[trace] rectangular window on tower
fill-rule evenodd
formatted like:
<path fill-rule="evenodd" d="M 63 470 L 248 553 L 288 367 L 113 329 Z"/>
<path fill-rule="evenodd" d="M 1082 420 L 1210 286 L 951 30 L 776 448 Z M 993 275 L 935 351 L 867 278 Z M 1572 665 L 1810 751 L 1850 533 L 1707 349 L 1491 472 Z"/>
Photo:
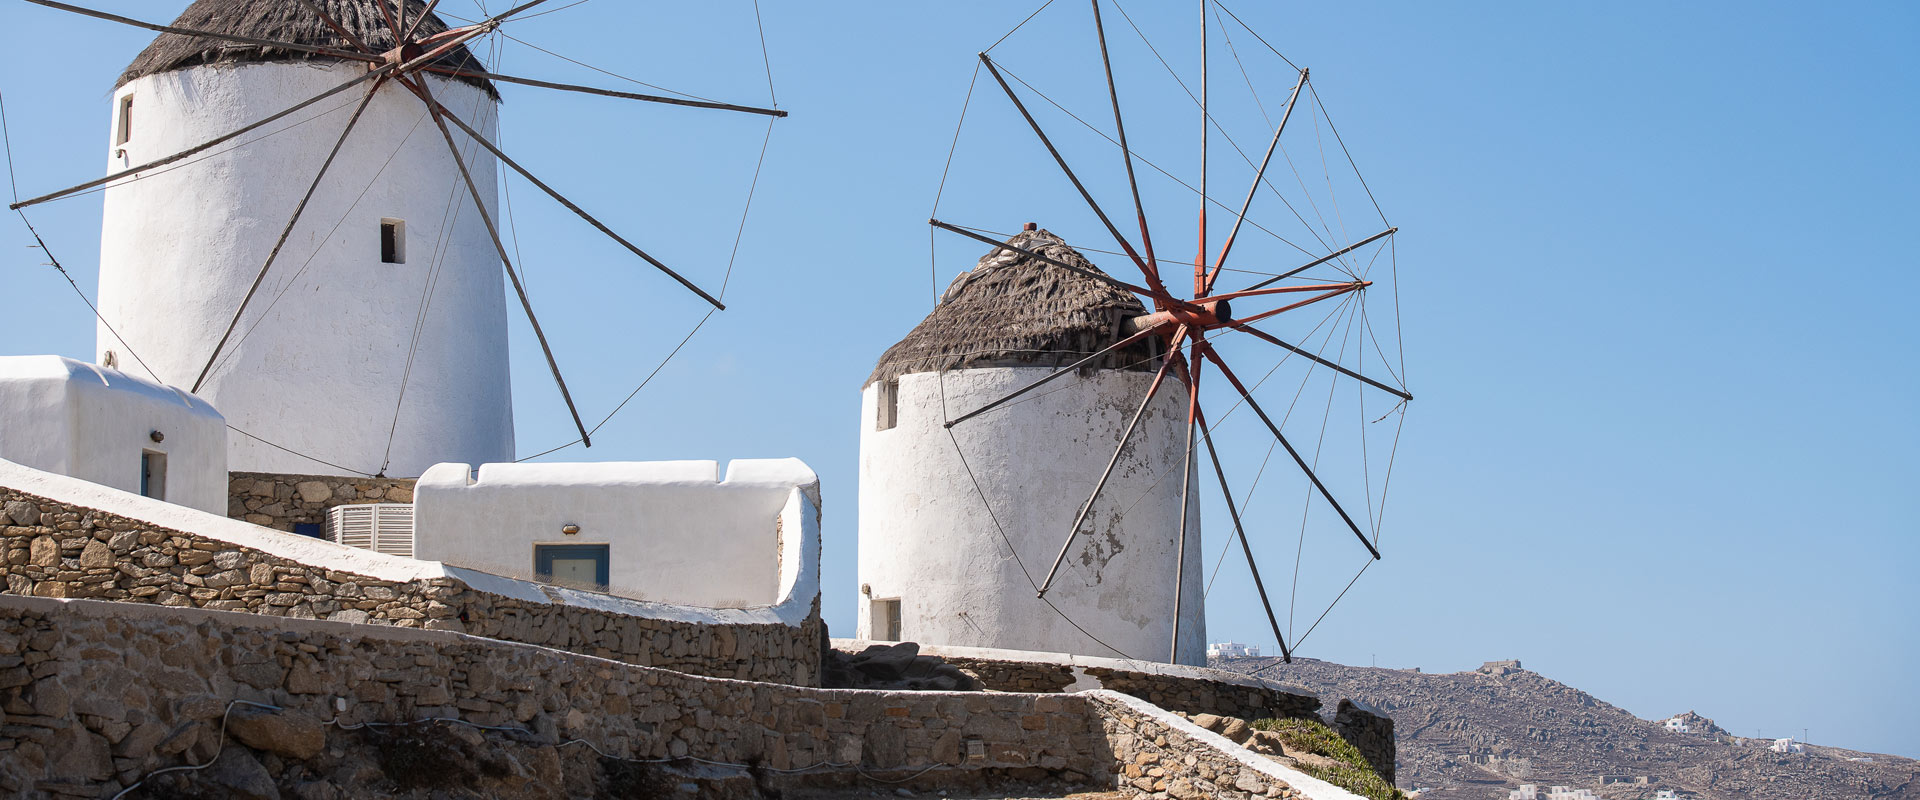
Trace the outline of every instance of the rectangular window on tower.
<path fill-rule="evenodd" d="M 897 379 L 880 382 L 877 391 L 877 398 L 876 431 L 890 430 L 898 425 L 898 400 L 899 384 Z"/>
<path fill-rule="evenodd" d="M 118 105 L 114 136 L 114 145 L 119 146 L 128 143 L 132 137 L 132 127 L 134 95 L 129 94 L 122 97 Z"/>
<path fill-rule="evenodd" d="M 874 599 L 870 614 L 871 639 L 878 641 L 902 641 L 900 599 Z"/>
<path fill-rule="evenodd" d="M 386 218 L 381 221 L 380 232 L 381 262 L 391 264 L 405 264 L 405 221 L 397 219 Z"/>
<path fill-rule="evenodd" d="M 142 451 L 140 467 L 140 494 L 147 497 L 165 500 L 166 469 L 166 454 L 154 451 Z"/>

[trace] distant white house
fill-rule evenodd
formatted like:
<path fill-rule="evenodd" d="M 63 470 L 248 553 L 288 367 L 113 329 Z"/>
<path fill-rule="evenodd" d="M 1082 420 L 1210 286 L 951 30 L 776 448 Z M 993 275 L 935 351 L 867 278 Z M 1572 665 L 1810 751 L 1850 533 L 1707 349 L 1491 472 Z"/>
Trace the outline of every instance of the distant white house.
<path fill-rule="evenodd" d="M 1654 800 L 1680 800 L 1676 790 L 1667 789 L 1657 790 Z"/>
<path fill-rule="evenodd" d="M 1210 643 L 1207 648 L 1207 654 L 1208 658 L 1258 657 L 1262 654 L 1259 645 L 1250 645 L 1233 642 Z"/>
<path fill-rule="evenodd" d="M 1790 738 L 1775 739 L 1769 747 L 1772 752 L 1783 754 L 1794 754 L 1804 752 L 1804 745 Z"/>
<path fill-rule="evenodd" d="M 1591 789 L 1576 789 L 1565 786 L 1555 786 L 1543 791 L 1535 784 L 1524 784 L 1517 789 L 1509 791 L 1508 800 L 1600 800 Z"/>
<path fill-rule="evenodd" d="M 223 416 L 204 400 L 186 392 L 110 368 L 52 355 L 0 357 L 0 459 L 223 516 L 227 509 L 227 429 Z"/>
<path fill-rule="evenodd" d="M 1686 734 L 1691 732 L 1690 726 L 1682 717 L 1676 716 L 1665 721 L 1664 725 L 1667 730 L 1675 733 Z"/>

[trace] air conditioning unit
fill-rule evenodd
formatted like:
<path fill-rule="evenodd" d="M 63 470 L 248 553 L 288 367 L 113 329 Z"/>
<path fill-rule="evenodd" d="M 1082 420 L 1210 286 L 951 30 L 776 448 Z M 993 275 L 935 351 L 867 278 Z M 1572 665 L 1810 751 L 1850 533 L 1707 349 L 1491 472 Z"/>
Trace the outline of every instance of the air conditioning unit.
<path fill-rule="evenodd" d="M 391 555 L 412 558 L 414 551 L 414 508 L 412 504 L 395 504 L 384 503 L 335 506 L 327 511 L 326 538 L 332 542 Z"/>

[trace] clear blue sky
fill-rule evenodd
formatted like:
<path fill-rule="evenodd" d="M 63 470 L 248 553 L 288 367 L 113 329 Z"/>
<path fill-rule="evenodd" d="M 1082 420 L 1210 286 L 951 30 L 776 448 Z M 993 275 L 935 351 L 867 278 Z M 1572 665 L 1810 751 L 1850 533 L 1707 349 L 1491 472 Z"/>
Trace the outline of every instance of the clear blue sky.
<path fill-rule="evenodd" d="M 1733 730 L 1920 756 L 1920 590 L 1916 477 L 1915 260 L 1908 237 L 1916 212 L 1920 16 L 1910 4 L 1241 4 L 1234 9 L 1306 67 L 1395 225 L 1413 404 L 1397 468 L 1385 553 L 1302 651 L 1325 660 L 1452 671 L 1507 657 L 1649 718 L 1695 708 Z M 879 354 L 931 308 L 926 217 L 975 55 L 1038 4 L 767 3 L 764 8 L 780 104 L 795 116 L 780 122 L 722 313 L 595 440 L 554 458 L 641 459 L 801 456 L 822 474 L 826 501 L 827 616 L 837 634 L 853 630 L 858 388 Z M 507 87 L 503 144 L 565 191 L 705 284 L 719 285 L 764 125 L 756 119 Z M 605 416 L 701 316 L 697 303 L 517 183 L 511 190 L 531 287 L 588 417 Z M 22 191 L 46 190 L 99 175 L 112 79 L 152 35 L 9 0 L 0 0 L 0 71 Z M 624 75 L 720 99 L 763 102 L 767 92 L 749 3 L 646 4 L 601 0 L 510 27 L 514 35 Z M 998 97 L 986 95 L 948 196 L 974 225 L 1009 226 L 1034 218 L 1078 242 L 1100 236 Z M 0 353 L 92 353 L 93 320 L 10 218 L 0 252 Z M 994 53 L 1077 109 L 1104 114 L 1081 3 L 1064 0 Z M 1191 107 L 1125 31 L 1113 33 L 1136 135 L 1176 172 L 1190 168 Z M 516 401 L 523 454 L 564 443 L 572 434 L 522 323 L 516 322 Z M 98 195 L 39 208 L 32 218 L 90 294 L 98 258 Z M 1212 639 L 1270 639 L 1232 562 L 1208 611 Z M 508 41 L 497 55 L 508 72 L 617 87 L 620 83 Z M 1137 0 L 1128 5 L 1179 69 L 1192 68 L 1191 24 Z M 1082 137 L 1070 143 L 1110 209 L 1126 208 L 1111 152 Z M 1146 177 L 1147 204 L 1170 230 L 1190 228 L 1190 194 Z M 168 21 L 185 2 L 98 2 L 102 8 Z M 945 243 L 937 283 L 942 287 L 980 248 Z M 1247 176 L 1216 160 L 1215 177 L 1235 199 Z M 1210 552 L 1226 529 L 1209 506 Z M 1292 529 L 1255 534 L 1285 544 Z"/>

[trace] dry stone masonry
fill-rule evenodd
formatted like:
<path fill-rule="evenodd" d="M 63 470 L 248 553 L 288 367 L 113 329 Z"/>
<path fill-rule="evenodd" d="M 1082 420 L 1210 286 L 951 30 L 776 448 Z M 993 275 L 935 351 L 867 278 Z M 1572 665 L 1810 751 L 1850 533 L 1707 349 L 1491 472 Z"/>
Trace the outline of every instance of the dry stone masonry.
<path fill-rule="evenodd" d="M 715 679 L 448 632 L 127 604 L 0 597 L 0 703 L 7 715 L 0 746 L 0 790 L 10 795 L 109 796 L 162 767 L 219 760 L 213 769 L 164 776 L 159 785 L 178 794 L 335 798 L 387 792 L 419 778 L 403 769 L 441 763 L 408 747 L 466 748 L 492 738 L 517 748 L 464 772 L 450 765 L 432 776 L 437 789 L 465 785 L 491 797 L 564 797 L 623 763 L 639 770 L 631 760 L 704 759 L 765 783 L 884 778 L 920 788 L 1056 781 L 1112 787 L 1143 797 L 1299 797 L 1286 775 L 1185 721 L 1133 698 L 1103 691 L 1069 695 L 829 690 Z M 506 730 L 484 732 L 455 725 L 433 731 L 432 742 L 407 744 L 401 724 L 437 717 Z M 587 746 L 614 759 L 587 757 Z"/>
<path fill-rule="evenodd" d="M 776 623 L 725 625 L 629 615 L 591 607 L 534 602 L 476 589 L 450 577 L 396 582 L 302 564 L 245 547 L 0 487 L 6 517 L 0 526 L 7 594 L 53 598 L 81 598 L 460 632 L 703 675 L 803 685 L 819 685 L 821 631 L 817 598 L 810 616 L 798 627 Z"/>
<path fill-rule="evenodd" d="M 230 472 L 227 516 L 278 530 L 292 532 L 296 523 L 324 524 L 328 509 L 339 505 L 413 502 L 414 479 L 368 478 L 245 472 Z"/>

